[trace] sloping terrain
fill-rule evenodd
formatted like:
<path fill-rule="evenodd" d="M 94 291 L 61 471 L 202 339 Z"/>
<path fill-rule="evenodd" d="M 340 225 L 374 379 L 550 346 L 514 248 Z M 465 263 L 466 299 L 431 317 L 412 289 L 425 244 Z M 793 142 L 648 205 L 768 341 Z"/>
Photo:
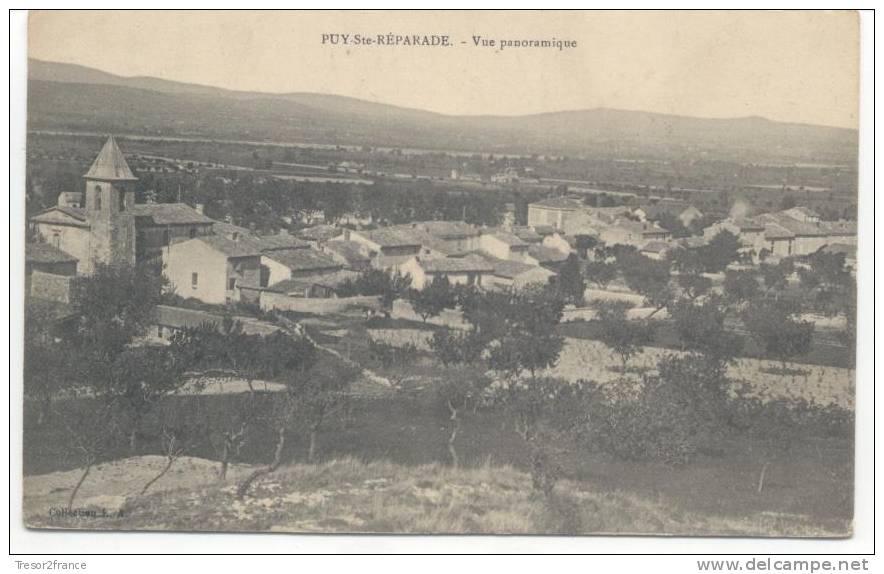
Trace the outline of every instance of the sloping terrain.
<path fill-rule="evenodd" d="M 76 508 L 104 511 L 108 516 L 49 517 L 48 507 L 62 505 L 67 495 L 64 485 L 75 484 L 77 471 L 25 477 L 25 513 L 27 526 L 53 528 L 163 530 L 396 533 L 497 533 L 508 534 L 553 533 L 585 534 L 614 533 L 733 535 L 760 535 L 772 531 L 791 536 L 848 536 L 851 524 L 844 520 L 818 521 L 802 515 L 761 512 L 742 517 L 716 517 L 681 511 L 662 499 L 650 500 L 627 492 L 599 490 L 589 483 L 561 481 L 550 499 L 532 494 L 530 476 L 507 466 L 487 466 L 460 470 L 440 465 L 402 466 L 387 462 L 363 462 L 351 457 L 314 465 L 300 464 L 284 467 L 258 483 L 244 500 L 236 500 L 234 481 L 249 469 L 241 465 L 235 468 L 228 483 L 218 483 L 212 475 L 218 464 L 200 459 L 182 459 L 146 496 L 138 497 L 130 492 L 162 467 L 162 457 L 136 457 L 102 465 L 87 480 Z"/>

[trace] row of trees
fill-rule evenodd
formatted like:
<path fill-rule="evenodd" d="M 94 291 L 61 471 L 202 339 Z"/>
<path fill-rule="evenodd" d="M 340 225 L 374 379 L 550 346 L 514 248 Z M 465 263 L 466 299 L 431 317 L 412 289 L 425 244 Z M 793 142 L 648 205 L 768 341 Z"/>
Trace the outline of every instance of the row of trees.
<path fill-rule="evenodd" d="M 282 329 L 268 336 L 246 334 L 240 324 L 228 318 L 220 325 L 208 324 L 175 332 L 168 345 L 151 345 L 138 340 L 152 321 L 154 306 L 162 300 L 163 281 L 148 270 L 123 267 L 100 267 L 93 276 L 76 278 L 73 291 L 74 319 L 60 322 L 49 306 L 32 305 L 26 315 L 25 394 L 38 405 L 37 426 L 50 425 L 65 429 L 73 454 L 79 455 L 82 473 L 69 498 L 70 506 L 95 463 L 115 453 L 123 454 L 125 442 L 131 455 L 141 452 L 140 440 L 150 426 L 151 442 L 159 444 L 168 464 L 142 488 L 144 494 L 182 454 L 210 445 L 218 454 L 220 479 L 225 479 L 230 465 L 246 445 L 262 451 L 269 445 L 255 443 L 273 435 L 273 460 L 238 484 L 238 496 L 245 496 L 254 481 L 282 465 L 286 439 L 292 432 L 303 432 L 309 443 L 307 458 L 312 460 L 317 450 L 317 436 L 326 418 L 345 402 L 349 385 L 359 376 L 359 369 L 340 358 L 318 350 L 307 337 L 292 335 Z M 226 379 L 244 380 L 248 388 L 237 400 L 234 412 L 213 418 L 201 408 L 197 395 L 211 383 Z M 282 383 L 283 392 L 269 393 L 256 390 L 255 380 Z"/>

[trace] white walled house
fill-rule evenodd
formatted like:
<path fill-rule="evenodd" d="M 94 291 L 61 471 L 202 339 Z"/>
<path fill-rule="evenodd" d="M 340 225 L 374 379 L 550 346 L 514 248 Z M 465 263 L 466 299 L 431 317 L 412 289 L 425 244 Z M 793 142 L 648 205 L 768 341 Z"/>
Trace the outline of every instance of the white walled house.
<path fill-rule="evenodd" d="M 413 288 L 421 290 L 438 276 L 446 276 L 452 285 L 473 285 L 477 287 L 482 287 L 487 276 L 493 272 L 493 266 L 483 258 L 476 255 L 468 255 L 464 257 L 436 258 L 425 260 L 415 256 L 399 267 L 402 273 L 410 275 Z"/>
<path fill-rule="evenodd" d="M 479 239 L 479 249 L 483 252 L 499 259 L 521 261 L 527 256 L 529 245 L 513 233 L 502 231 L 492 231 L 481 235 Z"/>
<path fill-rule="evenodd" d="M 210 235 L 173 243 L 163 253 L 163 264 L 164 272 L 176 294 L 184 298 L 194 298 L 207 303 L 224 304 L 238 300 L 238 282 L 259 283 L 261 276 L 260 252 L 254 246 L 231 240 L 223 236 Z"/>

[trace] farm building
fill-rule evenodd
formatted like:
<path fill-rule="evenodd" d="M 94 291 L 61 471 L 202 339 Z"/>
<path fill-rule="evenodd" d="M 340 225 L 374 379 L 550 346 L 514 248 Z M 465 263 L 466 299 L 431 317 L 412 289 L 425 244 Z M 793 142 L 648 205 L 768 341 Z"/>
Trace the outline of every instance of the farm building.
<path fill-rule="evenodd" d="M 423 259 L 415 256 L 399 267 L 400 271 L 411 276 L 413 288 L 421 290 L 438 276 L 446 276 L 451 284 L 462 285 L 473 285 L 479 287 L 483 286 L 486 276 L 493 272 L 493 266 L 481 256 L 472 254 L 462 257 Z"/>

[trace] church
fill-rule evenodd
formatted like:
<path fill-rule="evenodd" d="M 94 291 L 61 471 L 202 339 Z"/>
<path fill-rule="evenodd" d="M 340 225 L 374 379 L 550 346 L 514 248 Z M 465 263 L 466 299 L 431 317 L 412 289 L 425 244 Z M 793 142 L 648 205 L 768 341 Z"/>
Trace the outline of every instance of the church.
<path fill-rule="evenodd" d="M 214 221 L 188 205 L 181 203 L 159 204 L 150 203 L 136 204 L 133 183 L 138 180 L 131 170 L 114 138 L 110 135 L 85 176 L 84 192 L 65 192 L 60 194 L 56 205 L 41 212 L 29 219 L 39 241 L 49 245 L 60 253 L 58 257 L 76 261 L 76 274 L 89 275 L 100 265 L 132 265 L 146 263 L 161 264 L 163 251 L 177 239 L 186 239 L 211 234 Z"/>

